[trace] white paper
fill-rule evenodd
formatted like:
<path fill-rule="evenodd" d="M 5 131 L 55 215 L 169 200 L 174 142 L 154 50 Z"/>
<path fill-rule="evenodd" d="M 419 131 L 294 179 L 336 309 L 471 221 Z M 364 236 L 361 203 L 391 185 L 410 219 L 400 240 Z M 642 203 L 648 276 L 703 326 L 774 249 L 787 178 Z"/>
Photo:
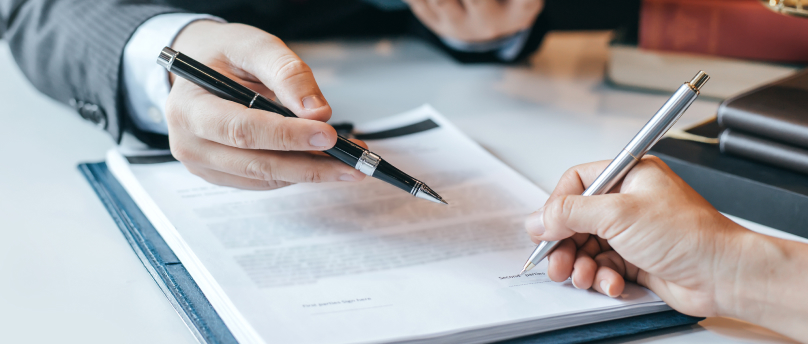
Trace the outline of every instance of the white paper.
<path fill-rule="evenodd" d="M 117 152 L 111 152 L 107 164 L 176 253 L 240 343 L 328 343 L 383 342 L 430 339 L 452 342 L 473 342 L 504 338 L 659 310 L 666 307 L 654 293 L 631 284 L 621 298 L 613 299 L 590 291 L 576 290 L 569 282 L 557 284 L 545 277 L 545 263 L 524 276 L 514 277 L 534 246 L 522 228 L 525 216 L 545 203 L 547 194 L 490 155 L 427 105 L 414 111 L 359 127 L 368 133 L 432 119 L 440 127 L 417 133 L 383 140 L 367 141 L 372 150 L 394 165 L 431 186 L 449 202 L 449 207 L 428 202 L 369 177 L 362 182 L 297 185 L 271 191 L 245 191 L 211 185 L 187 172 L 179 162 L 130 166 Z"/>

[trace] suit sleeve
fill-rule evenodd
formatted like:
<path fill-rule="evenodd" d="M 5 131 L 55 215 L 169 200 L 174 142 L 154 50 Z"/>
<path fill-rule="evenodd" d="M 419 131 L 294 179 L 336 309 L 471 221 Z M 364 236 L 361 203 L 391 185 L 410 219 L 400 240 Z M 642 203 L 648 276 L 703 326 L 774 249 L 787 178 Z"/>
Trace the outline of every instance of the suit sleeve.
<path fill-rule="evenodd" d="M 140 24 L 153 16 L 164 13 L 179 12 L 175 8 L 138 1 L 92 0 L 0 0 L 0 35 L 8 42 L 15 60 L 23 72 L 36 88 L 47 95 L 76 109 L 82 118 L 92 122 L 109 132 L 116 141 L 120 140 L 125 124 L 123 103 L 120 99 L 122 60 L 123 50 L 130 37 Z"/>

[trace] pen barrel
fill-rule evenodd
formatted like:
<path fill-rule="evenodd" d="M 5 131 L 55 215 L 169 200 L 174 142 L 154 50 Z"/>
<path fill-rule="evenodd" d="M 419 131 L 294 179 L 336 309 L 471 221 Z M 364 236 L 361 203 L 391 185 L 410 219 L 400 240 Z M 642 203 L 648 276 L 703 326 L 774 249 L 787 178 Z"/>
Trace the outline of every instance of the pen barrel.
<path fill-rule="evenodd" d="M 339 135 L 337 141 L 334 147 L 325 151 L 329 155 L 351 166 L 356 166 L 365 151 L 364 148 Z"/>
<path fill-rule="evenodd" d="M 678 120 L 698 96 L 698 92 L 688 83 L 684 83 L 655 114 L 616 157 L 612 161 L 607 167 L 584 192 L 583 196 L 590 196 L 603 194 L 609 192 L 639 161 L 650 149 Z"/>
<path fill-rule="evenodd" d="M 625 147 L 624 150 L 637 159 L 641 159 L 651 148 L 678 120 L 698 96 L 699 92 L 690 83 L 684 83 L 655 114 Z"/>
<path fill-rule="evenodd" d="M 584 196 L 591 196 L 604 194 L 610 191 L 639 161 L 623 149 L 618 155 L 604 170 L 582 194 Z"/>
<path fill-rule="evenodd" d="M 173 59 L 170 64 L 166 67 L 168 71 L 188 80 L 214 94 L 222 98 L 247 106 L 254 100 L 256 93 L 250 89 L 242 85 L 197 61 L 179 52 L 175 52 Z"/>

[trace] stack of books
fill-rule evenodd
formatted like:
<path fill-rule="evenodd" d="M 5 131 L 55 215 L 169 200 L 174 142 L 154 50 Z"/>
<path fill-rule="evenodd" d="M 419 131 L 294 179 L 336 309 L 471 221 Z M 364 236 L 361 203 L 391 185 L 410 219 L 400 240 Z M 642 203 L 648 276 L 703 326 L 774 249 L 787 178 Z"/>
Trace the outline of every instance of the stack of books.
<path fill-rule="evenodd" d="M 757 0 L 642 0 L 639 27 L 639 37 L 616 37 L 610 48 L 610 61 L 606 75 L 610 82 L 619 86 L 671 92 L 681 84 L 682 75 L 692 74 L 693 70 L 706 70 L 711 76 L 711 82 L 702 91 L 703 96 L 724 99 L 750 90 L 762 85 L 787 77 L 808 64 L 808 19 L 785 16 L 770 10 Z"/>

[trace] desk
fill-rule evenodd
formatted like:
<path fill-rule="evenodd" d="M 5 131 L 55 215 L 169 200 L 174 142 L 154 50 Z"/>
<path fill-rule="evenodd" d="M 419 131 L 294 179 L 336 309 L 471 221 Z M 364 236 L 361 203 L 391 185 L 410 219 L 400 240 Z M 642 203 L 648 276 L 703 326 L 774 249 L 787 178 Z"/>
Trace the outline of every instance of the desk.
<path fill-rule="evenodd" d="M 105 151 L 114 145 L 105 133 L 78 118 L 71 110 L 37 93 L 17 68 L 4 41 L 0 45 L 0 144 L 0 153 L 7 161 L 0 166 L 0 226 L 3 238 L 0 242 L 0 342 L 163 343 L 195 343 L 192 337 L 133 252 L 75 166 L 78 162 L 103 160 Z M 549 35 L 542 52 L 531 59 L 531 66 L 458 65 L 436 50 L 417 41 L 402 39 L 365 42 L 344 42 L 300 43 L 291 45 L 311 67 L 334 111 L 334 120 L 360 122 L 406 111 L 428 102 L 480 144 L 548 192 L 569 166 L 596 160 L 611 159 L 663 103 L 668 95 L 638 93 L 610 88 L 603 81 L 608 33 L 570 33 Z M 630 342 L 753 343 L 791 342 L 767 330 L 728 319 L 714 318 L 694 327 L 632 337 Z M 677 125 L 688 126 L 714 114 L 718 103 L 698 100 Z M 682 75 L 683 83 L 693 75 Z"/>

